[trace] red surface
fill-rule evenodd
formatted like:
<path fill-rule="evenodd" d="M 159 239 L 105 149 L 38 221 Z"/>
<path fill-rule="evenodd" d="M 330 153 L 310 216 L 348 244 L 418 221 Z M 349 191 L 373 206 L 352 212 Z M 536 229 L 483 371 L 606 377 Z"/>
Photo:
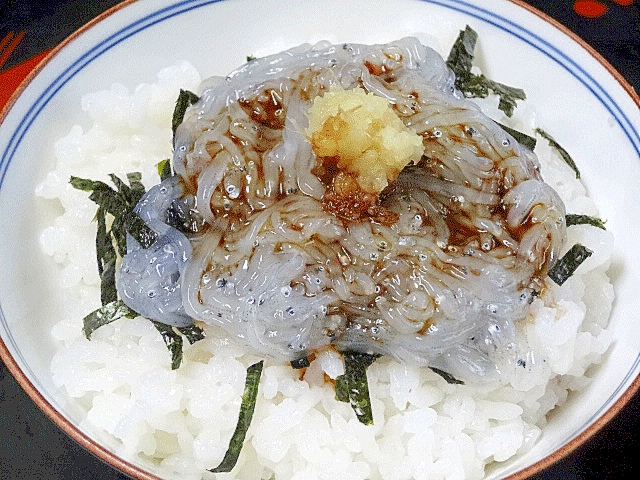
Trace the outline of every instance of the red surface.
<path fill-rule="evenodd" d="M 574 2 L 573 7 L 574 12 L 583 17 L 588 18 L 595 18 L 603 16 L 609 10 L 605 2 L 593 0 L 578 0 Z M 614 3 L 623 6 L 630 6 L 634 4 L 634 0 L 613 0 Z"/>
<path fill-rule="evenodd" d="M 46 50 L 31 58 L 0 73 L 0 111 L 1 111 L 21 82 L 38 64 L 51 50 Z"/>
<path fill-rule="evenodd" d="M 603 15 L 607 12 L 607 6 L 602 3 L 598 1 L 590 0 L 579 0 L 574 3 L 573 8 L 576 13 L 584 17 L 589 18 L 595 18 L 599 17 Z"/>

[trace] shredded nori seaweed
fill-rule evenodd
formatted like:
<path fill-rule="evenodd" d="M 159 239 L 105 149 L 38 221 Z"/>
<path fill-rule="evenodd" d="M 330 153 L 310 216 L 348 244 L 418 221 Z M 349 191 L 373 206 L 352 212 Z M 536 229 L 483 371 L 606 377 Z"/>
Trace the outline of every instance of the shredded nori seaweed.
<path fill-rule="evenodd" d="M 194 323 L 194 324 L 188 326 L 182 327 L 176 327 L 179 332 L 188 340 L 189 344 L 193 344 L 196 342 L 205 338 L 205 334 L 202 328 L 201 328 Z"/>
<path fill-rule="evenodd" d="M 196 94 L 187 90 L 182 90 L 181 88 L 174 110 L 172 118 L 172 125 L 173 139 L 175 144 L 175 134 L 178 127 L 182 122 L 184 118 L 185 113 L 188 107 L 198 102 L 199 98 Z"/>
<path fill-rule="evenodd" d="M 455 384 L 464 385 L 463 381 L 459 380 L 452 375 L 447 372 L 437 368 L 433 367 L 429 367 L 433 372 L 441 376 L 447 383 L 451 384 Z"/>
<path fill-rule="evenodd" d="M 549 144 L 552 148 L 556 149 L 560 156 L 575 173 L 576 174 L 576 178 L 580 179 L 580 173 L 578 168 L 576 164 L 572 158 L 569 154 L 556 140 L 543 130 L 539 128 L 536 128 L 535 132 L 548 141 Z"/>
<path fill-rule="evenodd" d="M 183 354 L 183 337 L 175 331 L 173 327 L 157 321 L 151 321 L 151 322 L 161 335 L 169 351 L 170 351 L 172 360 L 171 364 L 172 370 L 178 369 L 182 362 Z"/>
<path fill-rule="evenodd" d="M 597 217 L 587 215 L 575 214 L 567 214 L 565 217 L 567 226 L 587 224 L 601 229 L 606 230 L 605 225 L 605 221 Z"/>
<path fill-rule="evenodd" d="M 114 219 L 111 229 L 120 247 L 120 255 L 123 256 L 126 252 L 126 234 L 130 233 L 143 248 L 149 248 L 155 241 L 157 237 L 156 232 L 146 225 L 142 219 L 133 210 L 145 193 L 145 189 L 141 182 L 141 175 L 139 172 L 127 173 L 127 178 L 129 182 L 130 186 L 128 186 L 116 176 L 112 174 L 110 176 L 114 184 L 117 188 L 117 198 L 122 200 L 118 212 L 113 213 Z"/>
<path fill-rule="evenodd" d="M 183 198 L 174 200 L 165 213 L 165 217 L 164 222 L 168 225 L 173 227 L 188 236 L 195 233 L 198 233 L 203 224 L 203 220 L 190 208 L 187 201 Z M 169 159 L 165 159 L 157 164 L 157 168 L 161 181 L 163 181 L 175 175 L 171 167 L 171 163 Z"/>
<path fill-rule="evenodd" d="M 156 321 L 152 321 L 153 325 L 160 333 L 172 357 L 172 370 L 178 369 L 182 363 L 183 355 L 183 344 L 184 346 L 183 335 L 191 345 L 197 341 L 205 338 L 204 332 L 201 328 L 194 324 L 187 327 L 175 327 Z"/>
<path fill-rule="evenodd" d="M 309 358 L 305 356 L 295 360 L 290 361 L 290 364 L 293 369 L 300 369 L 305 368 L 310 366 L 310 362 Z"/>
<path fill-rule="evenodd" d="M 166 224 L 175 228 L 184 234 L 188 237 L 199 232 L 204 225 L 204 220 L 197 212 L 190 208 L 187 202 L 183 199 L 176 199 L 171 204 L 167 210 L 164 220 Z"/>
<path fill-rule="evenodd" d="M 548 275 L 556 284 L 561 285 L 569 278 L 571 277 L 580 264 L 584 262 L 587 258 L 591 256 L 593 252 L 581 244 L 577 243 L 561 258 L 557 261 L 553 267 L 549 270 Z"/>
<path fill-rule="evenodd" d="M 96 237 L 96 255 L 99 275 L 101 280 L 101 302 L 104 306 L 116 300 L 117 296 L 115 280 L 117 255 L 123 256 L 126 252 L 126 236 L 128 231 L 146 248 L 154 242 L 157 234 L 152 230 L 134 213 L 133 209 L 146 190 L 140 181 L 141 177 L 140 173 L 133 173 L 126 175 L 130 185 L 126 185 L 123 181 L 111 173 L 110 177 L 116 189 L 103 182 L 90 180 L 71 176 L 70 183 L 74 188 L 84 191 L 91 192 L 89 199 L 98 205 L 95 219 L 98 225 Z M 107 213 L 114 217 L 111 227 L 107 230 Z"/>
<path fill-rule="evenodd" d="M 126 253 L 126 237 L 128 232 L 145 248 L 151 246 L 158 235 L 145 224 L 133 210 L 145 192 L 144 187 L 140 182 L 140 172 L 126 174 L 131 185 L 128 185 L 115 175 L 109 174 L 116 189 L 103 182 L 84 179 L 72 176 L 70 182 L 73 187 L 80 190 L 92 192 L 88 198 L 99 206 L 98 212 L 102 215 L 108 213 L 115 218 L 108 233 L 115 240 L 119 255 L 123 257 Z M 102 239 L 101 246 L 107 245 L 106 241 Z M 98 255 L 103 255 L 99 250 Z"/>
<path fill-rule="evenodd" d="M 236 464 L 238 459 L 248 430 L 252 419 L 255 408 L 261 374 L 263 366 L 263 360 L 248 367 L 247 372 L 244 391 L 241 404 L 239 416 L 236 428 L 231 438 L 228 449 L 222 461 L 215 469 L 208 470 L 213 473 L 217 473 L 230 472 Z"/>
<path fill-rule="evenodd" d="M 106 304 L 92 312 L 83 319 L 83 327 L 82 332 L 89 341 L 93 332 L 100 327 L 110 323 L 123 317 L 132 318 L 136 318 L 139 314 L 131 309 L 121 300 L 117 300 Z"/>
<path fill-rule="evenodd" d="M 101 301 L 102 305 L 107 305 L 117 300 L 117 291 L 115 281 L 117 253 L 112 241 L 112 237 L 106 226 L 106 215 L 103 207 L 98 207 L 96 214 L 97 225 L 96 242 L 96 256 L 99 276 L 101 281 Z"/>
<path fill-rule="evenodd" d="M 102 307 L 92 312 L 83 319 L 83 331 L 88 340 L 95 329 L 123 317 L 134 318 L 140 314 L 128 307 L 118 297 L 115 278 L 117 257 L 126 255 L 127 234 L 132 235 L 143 248 L 148 248 L 155 242 L 157 235 L 133 210 L 145 193 L 139 172 L 127 173 L 128 185 L 114 174 L 109 175 L 116 189 L 103 182 L 90 180 L 72 176 L 70 182 L 73 187 L 80 190 L 91 192 L 90 199 L 98 205 L 96 216 L 98 225 L 96 237 L 96 253 L 99 273 L 101 281 L 101 299 Z M 172 358 L 172 369 L 178 368 L 182 361 L 184 337 L 192 344 L 204 338 L 204 331 L 195 324 L 187 327 L 176 328 L 157 321 L 151 321 L 156 329 L 160 332 Z M 113 216 L 111 228 L 107 230 L 107 213 Z M 162 166 L 162 172 L 166 171 L 166 167 Z"/>
<path fill-rule="evenodd" d="M 522 145 L 532 151 L 533 151 L 537 143 L 536 138 L 530 136 L 517 130 L 511 128 L 498 122 L 496 122 L 499 126 L 513 137 Z"/>
<path fill-rule="evenodd" d="M 475 46 L 477 39 L 477 33 L 468 24 L 464 30 L 460 31 L 459 35 L 452 47 L 448 56 L 446 63 L 456 76 L 456 85 L 462 78 L 470 73 L 472 66 L 474 55 Z"/>
<path fill-rule="evenodd" d="M 336 378 L 335 391 L 337 400 L 350 403 L 359 421 L 366 425 L 373 424 L 373 417 L 366 373 L 367 368 L 381 355 L 370 354 L 355 352 L 343 352 L 343 357 L 345 373 Z"/>
<path fill-rule="evenodd" d="M 477 34 L 468 24 L 465 29 L 461 31 L 450 52 L 446 63 L 456 76 L 455 85 L 465 97 L 478 98 L 483 98 L 487 96 L 490 90 L 500 97 L 498 108 L 504 112 L 507 116 L 511 117 L 514 109 L 517 105 L 517 100 L 523 100 L 527 97 L 522 89 L 508 86 L 489 79 L 483 75 L 477 75 L 471 72 L 477 38 Z"/>

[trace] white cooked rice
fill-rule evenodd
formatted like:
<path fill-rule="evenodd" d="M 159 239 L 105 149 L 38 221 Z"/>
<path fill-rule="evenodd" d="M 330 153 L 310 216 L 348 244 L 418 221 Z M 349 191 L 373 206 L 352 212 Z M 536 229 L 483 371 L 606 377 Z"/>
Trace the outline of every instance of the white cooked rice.
<path fill-rule="evenodd" d="M 100 305 L 99 281 L 95 261 L 95 204 L 68 183 L 70 175 L 107 181 L 109 172 L 124 177 L 127 172 L 140 171 L 147 189 L 159 181 L 155 164 L 171 155 L 171 113 L 180 88 L 196 91 L 201 76 L 186 62 L 163 69 L 154 84 L 143 84 L 131 92 L 121 85 L 83 97 L 82 106 L 94 123 L 87 132 L 77 125 L 55 145 L 56 166 L 37 188 L 37 195 L 60 203 L 64 211 L 41 233 L 41 248 L 61 265 L 57 281 L 66 309 L 51 332 L 60 347 L 51 364 L 55 383 L 88 411 L 82 427 L 104 439 L 118 455 L 167 479 L 365 479 L 369 480 L 468 479 L 483 478 L 486 466 L 528 451 L 540 436 L 549 411 L 565 402 L 570 392 L 588 388 L 588 368 L 600 362 L 612 339 L 606 329 L 614 295 L 607 273 L 613 242 L 610 232 L 587 226 L 568 227 L 567 248 L 578 241 L 595 252 L 561 288 L 551 283 L 547 296 L 534 300 L 530 316 L 517 324 L 519 342 L 527 342 L 538 360 L 505 374 L 505 384 L 476 387 L 448 384 L 433 371 L 380 358 L 367 370 L 375 425 L 361 425 L 348 404 L 336 401 L 333 385 L 325 380 L 343 374 L 342 361 L 334 351 L 320 354 L 300 379 L 300 371 L 272 360 L 266 359 L 255 412 L 237 467 L 230 474 L 212 474 L 205 471 L 220 464 L 236 424 L 247 367 L 259 359 L 207 328 L 207 339 L 185 347 L 183 366 L 172 372 L 169 353 L 158 331 L 146 319 L 121 319 L 95 331 L 90 342 L 81 334 L 82 318 Z M 536 148 L 545 180 L 560 193 L 568 212 L 597 215 L 597 209 L 572 171 L 542 139 Z M 519 107 L 521 120 L 504 118 L 492 99 L 480 102 L 491 117 L 531 135 L 537 125 L 528 106 Z"/>

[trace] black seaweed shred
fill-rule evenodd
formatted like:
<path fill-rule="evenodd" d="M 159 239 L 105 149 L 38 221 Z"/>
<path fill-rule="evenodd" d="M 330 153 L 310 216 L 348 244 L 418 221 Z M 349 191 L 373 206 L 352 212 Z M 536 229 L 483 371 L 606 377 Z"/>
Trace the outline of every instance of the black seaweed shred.
<path fill-rule="evenodd" d="M 166 224 L 175 228 L 184 234 L 188 237 L 199 232 L 204 225 L 204 220 L 195 210 L 190 207 L 185 199 L 176 199 L 171 204 L 167 210 L 164 220 Z"/>
<path fill-rule="evenodd" d="M 244 391 L 241 404 L 237 426 L 231 438 L 228 449 L 222 461 L 215 469 L 208 470 L 213 473 L 217 473 L 230 472 L 236 464 L 238 459 L 248 430 L 254 413 L 260 380 L 263 366 L 263 360 L 248 367 L 247 372 Z"/>
<path fill-rule="evenodd" d="M 96 241 L 96 256 L 99 276 L 101 281 L 101 301 L 102 305 L 107 305 L 117 300 L 117 293 L 115 281 L 117 253 L 112 241 L 112 235 L 107 231 L 106 220 L 106 215 L 103 207 L 99 207 L 96 213 L 97 226 Z"/>
<path fill-rule="evenodd" d="M 98 207 L 95 217 L 98 225 L 96 236 L 96 254 L 101 284 L 101 300 L 102 306 L 83 318 L 83 332 L 87 339 L 98 328 L 123 317 L 134 318 L 140 315 L 118 299 L 115 277 L 117 258 L 126 255 L 127 234 L 132 235 L 143 248 L 148 248 L 155 242 L 157 235 L 133 210 L 145 193 L 145 188 L 141 182 L 141 174 L 137 172 L 127 174 L 128 185 L 114 174 L 109 174 L 115 189 L 104 182 L 90 180 L 71 176 L 70 183 L 74 188 L 91 193 L 89 197 Z M 183 348 L 183 335 L 191 344 L 205 337 L 204 331 L 194 324 L 188 327 L 175 328 L 161 322 L 151 321 L 156 329 L 160 332 L 172 358 L 172 369 L 178 368 L 182 362 Z M 107 228 L 107 213 L 113 217 L 111 227 Z"/>
<path fill-rule="evenodd" d="M 553 267 L 549 270 L 548 275 L 557 285 L 562 285 L 567 279 L 571 277 L 576 270 L 587 258 L 591 256 L 593 252 L 581 244 L 577 243 L 561 258 L 557 261 Z"/>
<path fill-rule="evenodd" d="M 584 224 L 593 226 L 601 229 L 606 230 L 605 225 L 605 221 L 597 217 L 587 215 L 575 214 L 567 214 L 565 217 L 567 226 L 578 225 L 582 225 Z"/>
<path fill-rule="evenodd" d="M 183 336 L 191 344 L 196 342 L 205 338 L 204 331 L 198 326 L 194 324 L 186 327 L 173 327 L 157 321 L 151 321 L 161 335 L 172 357 L 172 369 L 174 370 L 179 368 L 182 362 L 183 356 L 183 347 L 184 343 Z"/>
<path fill-rule="evenodd" d="M 106 304 L 83 318 L 83 327 L 82 331 L 86 338 L 90 340 L 92 333 L 99 328 L 123 317 L 131 318 L 135 318 L 139 315 L 120 300 L 117 300 Z"/>
<path fill-rule="evenodd" d="M 172 125 L 173 139 L 175 144 L 175 134 L 177 129 L 179 125 L 183 122 L 184 116 L 188 107 L 198 102 L 199 98 L 196 94 L 187 90 L 182 90 L 181 88 L 174 110 L 172 118 Z"/>
<path fill-rule="evenodd" d="M 555 149 L 568 166 L 575 172 L 576 178 L 580 179 L 580 173 L 578 168 L 576 164 L 568 152 L 551 136 L 543 130 L 539 128 L 536 128 L 536 133 L 538 134 L 546 140 L 547 140 L 550 146 Z"/>
<path fill-rule="evenodd" d="M 488 95 L 490 90 L 500 98 L 498 108 L 504 112 L 507 116 L 511 117 L 517 104 L 517 100 L 523 100 L 527 97 L 522 89 L 508 86 L 489 79 L 483 75 L 478 75 L 471 72 L 477 38 L 477 33 L 468 24 L 465 29 L 461 31 L 450 52 L 446 63 L 456 76 L 455 85 L 464 96 L 470 98 L 484 98 Z"/>
<path fill-rule="evenodd" d="M 295 360 L 290 361 L 290 364 L 293 369 L 300 369 L 309 367 L 311 363 L 310 362 L 309 358 L 305 356 Z"/>
<path fill-rule="evenodd" d="M 71 176 L 70 183 L 74 188 L 91 193 L 89 199 L 98 205 L 95 219 L 98 225 L 96 237 L 96 255 L 99 275 L 101 280 L 101 304 L 105 305 L 117 300 L 117 293 L 115 280 L 117 255 L 123 256 L 126 252 L 126 237 L 128 232 L 146 248 L 152 244 L 156 237 L 156 233 L 144 224 L 140 217 L 133 212 L 135 206 L 144 193 L 144 187 L 140 181 L 140 173 L 127 174 L 129 185 L 112 173 L 110 177 L 116 189 L 103 182 L 90 180 Z M 113 216 L 113 221 L 109 229 L 107 227 L 107 214 Z"/>
<path fill-rule="evenodd" d="M 451 384 L 455 384 L 464 385 L 463 381 L 459 380 L 452 375 L 447 372 L 437 368 L 433 367 L 429 367 L 433 372 L 441 376 L 447 383 Z"/>
<path fill-rule="evenodd" d="M 203 329 L 194 323 L 194 324 L 188 326 L 182 327 L 176 327 L 179 332 L 186 338 L 189 344 L 193 344 L 198 341 L 202 340 L 206 337 Z"/>
<path fill-rule="evenodd" d="M 80 190 L 91 192 L 89 199 L 98 205 L 98 222 L 102 222 L 107 213 L 114 216 L 110 230 L 105 234 L 114 240 L 120 257 L 126 255 L 126 237 L 128 232 L 145 248 L 151 246 L 158 235 L 146 225 L 134 211 L 135 207 L 145 191 L 140 181 L 141 174 L 136 172 L 127 174 L 130 185 L 128 185 L 115 175 L 109 174 L 116 189 L 103 182 L 84 179 L 72 176 L 70 182 L 73 187 Z M 100 239 L 100 249 L 108 244 L 106 237 Z M 102 256 L 102 252 L 98 250 L 98 255 Z"/>
<path fill-rule="evenodd" d="M 373 417 L 366 373 L 367 369 L 380 355 L 355 352 L 343 352 L 343 358 L 345 370 L 344 375 L 337 376 L 335 387 L 336 399 L 343 402 L 350 403 L 359 421 L 366 425 L 373 424 Z"/>
<path fill-rule="evenodd" d="M 537 143 L 536 138 L 530 136 L 517 130 L 511 128 L 498 122 L 496 122 L 502 129 L 508 133 L 517 141 L 522 145 L 532 151 L 533 151 Z"/>

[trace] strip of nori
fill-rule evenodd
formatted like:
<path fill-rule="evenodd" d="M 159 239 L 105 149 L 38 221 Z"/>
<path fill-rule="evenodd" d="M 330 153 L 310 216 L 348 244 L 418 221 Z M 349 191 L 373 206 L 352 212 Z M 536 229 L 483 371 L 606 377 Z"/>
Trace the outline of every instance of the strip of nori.
<path fill-rule="evenodd" d="M 462 385 L 465 383 L 462 381 L 457 379 L 452 375 L 447 372 L 437 368 L 433 367 L 429 367 L 433 372 L 441 376 L 447 383 L 452 384 L 458 384 Z"/>
<path fill-rule="evenodd" d="M 117 300 L 107 304 L 85 316 L 83 320 L 83 327 L 82 332 L 89 341 L 93 332 L 100 327 L 110 323 L 123 317 L 134 318 L 140 314 L 130 309 L 122 300 Z"/>
<path fill-rule="evenodd" d="M 247 372 L 244 391 L 241 404 L 239 416 L 236 428 L 231 438 L 228 449 L 222 461 L 215 469 L 208 470 L 213 473 L 217 473 L 230 472 L 236 464 L 238 459 L 248 430 L 252 419 L 255 408 L 261 374 L 263 366 L 263 360 L 248 367 Z"/>
<path fill-rule="evenodd" d="M 499 126 L 513 137 L 522 145 L 532 151 L 533 151 L 538 141 L 534 138 L 517 130 L 511 128 L 498 122 L 496 122 Z"/>
<path fill-rule="evenodd" d="M 91 192 L 90 199 L 98 205 L 96 216 L 98 225 L 96 237 L 96 254 L 101 282 L 101 301 L 104 306 L 85 316 L 83 332 L 88 339 L 94 330 L 124 316 L 134 318 L 139 315 L 118 298 L 115 277 L 116 264 L 118 253 L 122 258 L 126 253 L 127 234 L 131 234 L 143 248 L 148 248 L 155 242 L 157 235 L 133 210 L 145 193 L 145 188 L 141 181 L 141 174 L 136 172 L 126 174 L 129 185 L 112 173 L 110 177 L 116 189 L 103 182 L 71 177 L 70 182 L 76 189 Z M 193 325 L 176 329 L 160 322 L 152 321 L 155 328 L 160 332 L 172 358 L 172 369 L 178 368 L 182 361 L 184 342 L 182 336 L 186 337 L 190 344 L 204 338 L 204 332 L 199 326 Z M 106 213 L 114 217 L 110 229 L 107 229 Z"/>
<path fill-rule="evenodd" d="M 190 344 L 194 343 L 205 338 L 205 334 L 202 328 L 201 328 L 194 323 L 194 324 L 184 327 L 177 327 L 177 330 L 187 339 Z"/>
<path fill-rule="evenodd" d="M 187 90 L 182 90 L 181 88 L 174 110 L 172 118 L 172 129 L 174 141 L 175 143 L 175 134 L 178 127 L 182 122 L 185 114 L 188 107 L 198 102 L 199 98 L 196 94 Z"/>
<path fill-rule="evenodd" d="M 369 392 L 366 370 L 380 355 L 376 355 L 356 352 L 343 352 L 343 358 L 345 369 L 345 374 L 337 377 L 335 386 L 336 398 L 341 401 L 350 403 L 359 421 L 365 425 L 369 425 L 373 423 L 373 417 Z"/>
<path fill-rule="evenodd" d="M 556 284 L 561 285 L 569 278 L 571 277 L 580 264 L 584 262 L 587 258 L 591 256 L 593 252 L 581 244 L 577 243 L 561 258 L 557 261 L 553 267 L 549 270 L 548 275 Z"/>
<path fill-rule="evenodd" d="M 103 207 L 98 207 L 96 214 L 97 225 L 96 240 L 96 256 L 99 274 L 101 282 L 101 301 L 102 305 L 106 305 L 117 300 L 117 291 L 115 282 L 117 254 L 112 242 L 112 237 L 106 226 L 106 215 Z"/>
<path fill-rule="evenodd" d="M 446 64 L 455 74 L 455 85 L 465 97 L 472 97 L 483 98 L 487 96 L 490 90 L 500 97 L 498 108 L 504 112 L 507 116 L 511 117 L 514 109 L 517 105 L 517 100 L 523 100 L 527 97 L 522 89 L 508 86 L 489 79 L 483 75 L 477 75 L 471 72 L 477 38 L 477 33 L 467 25 L 465 29 L 461 31 L 450 51 Z"/>
<path fill-rule="evenodd" d="M 586 215 L 574 214 L 567 214 L 565 218 L 566 218 L 566 226 L 579 225 L 585 224 L 589 225 L 606 230 L 604 223 L 604 221 L 599 218 L 591 216 Z"/>
<path fill-rule="evenodd" d="M 175 331 L 172 326 L 164 324 L 164 323 L 152 320 L 152 324 L 160 333 L 171 355 L 172 359 L 171 365 L 173 370 L 177 369 L 181 365 L 183 356 L 183 337 Z"/>
<path fill-rule="evenodd" d="M 576 164 L 572 158 L 569 154 L 556 140 L 543 130 L 539 128 L 536 128 L 536 132 L 542 137 L 547 140 L 549 144 L 552 148 L 556 149 L 560 156 L 575 173 L 576 174 L 576 178 L 580 179 L 580 173 L 578 168 Z"/>
<path fill-rule="evenodd" d="M 94 181 L 71 176 L 70 182 L 74 188 L 91 192 L 89 198 L 106 212 L 114 217 L 110 232 L 116 242 L 119 256 L 124 256 L 126 252 L 126 236 L 129 232 L 144 248 L 148 248 L 155 240 L 158 234 L 145 224 L 133 210 L 144 193 L 144 188 L 140 182 L 140 173 L 127 174 L 131 187 L 111 173 L 110 177 L 117 190 L 100 181 Z"/>

